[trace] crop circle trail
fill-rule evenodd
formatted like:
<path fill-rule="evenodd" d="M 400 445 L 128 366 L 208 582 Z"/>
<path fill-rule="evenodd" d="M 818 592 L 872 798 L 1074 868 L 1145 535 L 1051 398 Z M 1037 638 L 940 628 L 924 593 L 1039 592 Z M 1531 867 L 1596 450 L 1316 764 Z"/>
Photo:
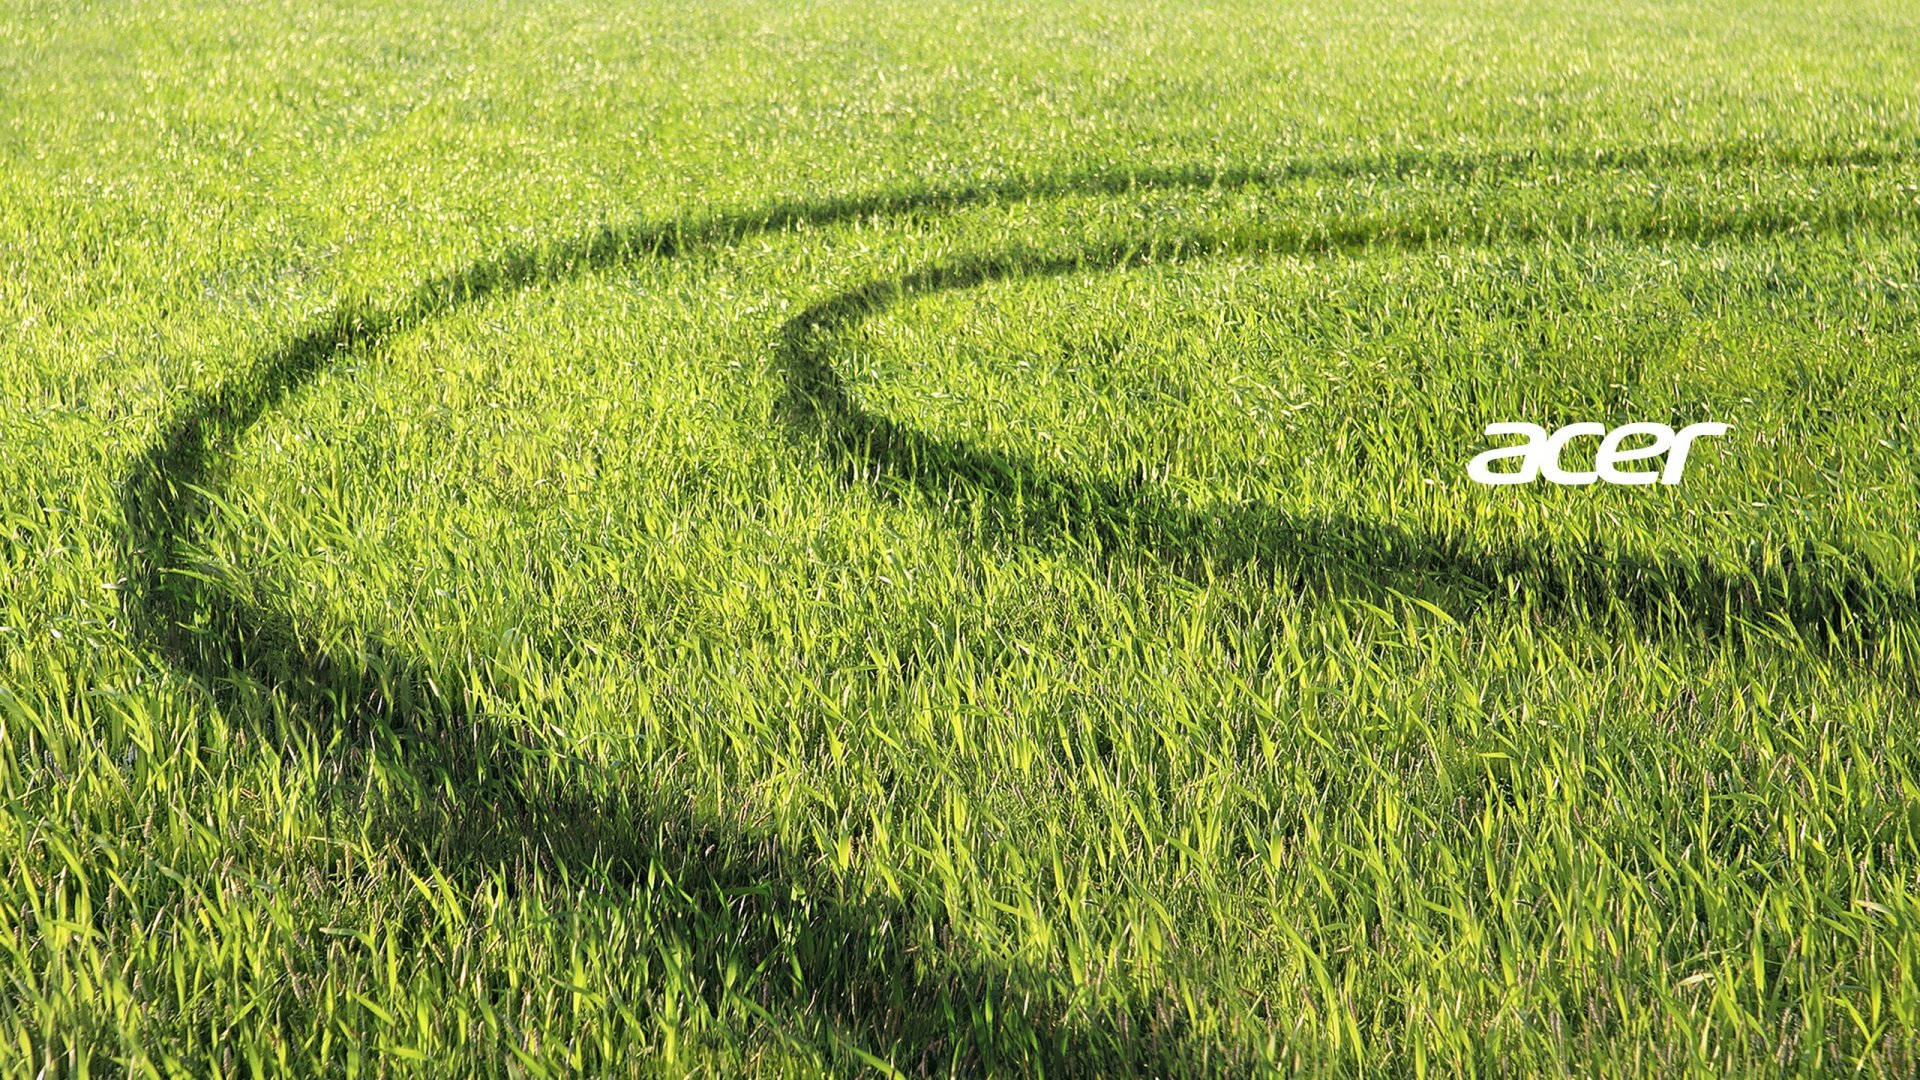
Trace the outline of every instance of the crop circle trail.
<path fill-rule="evenodd" d="M 1674 167 L 1781 163 L 1762 147 L 1734 146 L 1555 156 L 1547 154 L 1470 155 L 1419 153 L 1308 161 L 1276 169 L 1108 170 L 1057 179 L 791 203 L 696 222 L 606 229 L 568 241 L 511 251 L 425 285 L 391 308 L 348 302 L 195 400 L 166 424 L 124 481 L 126 605 L 137 627 L 174 666 L 216 690 L 245 675 L 341 724 L 369 702 L 394 727 L 424 728 L 475 715 L 454 690 L 422 688 L 429 678 L 393 680 L 392 670 L 408 670 L 402 651 L 378 673 L 366 670 L 366 659 L 316 655 L 303 641 L 292 614 L 259 609 L 186 565 L 239 440 L 257 422 L 340 356 L 382 348 L 397 335 L 465 306 L 527 287 L 650 259 L 669 259 L 763 235 L 874 218 L 915 217 L 1010 202 L 1123 196 L 1133 191 L 1285 186 L 1299 180 L 1450 174 L 1500 179 L 1552 168 L 1578 175 Z M 1128 238 L 1066 251 L 1014 248 L 961 257 L 846 289 L 814 302 L 774 331 L 783 380 L 782 417 L 861 475 L 883 472 L 932 489 L 951 490 L 956 481 L 982 499 L 1019 498 L 1031 505 L 1029 537 L 1077 519 L 1088 522 L 1105 551 L 1145 548 L 1161 559 L 1269 558 L 1293 565 L 1350 559 L 1353 551 L 1377 550 L 1421 564 L 1360 567 L 1369 571 L 1445 573 L 1490 581 L 1515 572 L 1539 572 L 1570 591 L 1636 589 L 1650 612 L 1693 606 L 1708 620 L 1741 585 L 1700 575 L 1698 566 L 1639 565 L 1590 571 L 1530 566 L 1511 553 L 1463 550 L 1455 543 L 1409 536 L 1390 523 L 1345 520 L 1308 526 L 1261 507 L 1244 508 L 1225 521 L 1197 522 L 1150 490 L 1056 476 L 1038 459 L 946 440 L 861 407 L 833 367 L 834 337 L 901 299 L 1002 281 L 1233 255 L 1337 257 L 1373 249 L 1415 250 L 1496 241 L 1616 239 L 1690 243 L 1897 223 L 1899 211 L 1824 210 L 1814 204 L 1787 210 L 1604 223 L 1543 217 L 1533 222 L 1474 221 L 1449 231 L 1434 231 L 1418 221 L 1330 222 L 1313 228 L 1264 224 Z M 1772 603 L 1783 618 L 1819 622 L 1851 600 L 1839 586 Z M 1810 168 L 1875 168 L 1895 159 L 1862 153 L 1786 160 Z M 1233 551 L 1196 550 L 1238 535 Z"/>

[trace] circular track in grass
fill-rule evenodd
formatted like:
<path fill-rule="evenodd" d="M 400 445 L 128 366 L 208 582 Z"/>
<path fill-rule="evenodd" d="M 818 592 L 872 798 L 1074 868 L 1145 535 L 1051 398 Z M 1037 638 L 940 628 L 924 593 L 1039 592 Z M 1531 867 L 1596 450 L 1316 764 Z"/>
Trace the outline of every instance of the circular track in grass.
<path fill-rule="evenodd" d="M 1653 616 L 1719 629 L 1734 615 L 1825 628 L 1855 611 L 1906 612 L 1913 599 L 1849 562 L 1814 553 L 1783 564 L 1776 579 L 1728 573 L 1679 555 L 1624 562 L 1607 551 L 1535 553 L 1470 544 L 1354 514 L 1306 520 L 1258 503 L 1198 513 L 1145 482 L 1064 474 L 1036 456 L 932 433 L 862 406 L 833 364 L 835 341 L 862 321 L 908 298 L 1083 271 L 1108 272 L 1227 256 L 1333 259 L 1376 250 L 1439 252 L 1492 242 L 1562 244 L 1605 238 L 1656 245 L 1695 245 L 1854 227 L 1911 227 L 1912 209 L 1889 198 L 1752 208 L 1639 201 L 1503 217 L 1499 209 L 1467 211 L 1446 219 L 1356 214 L 1336 220 L 1210 229 L 1177 225 L 1061 249 L 1019 247 L 947 259 L 818 298 L 774 332 L 783 385 L 779 417 L 845 472 L 972 499 L 990 508 L 1014 543 L 1045 543 L 1073 535 L 1114 556 L 1144 555 L 1182 572 L 1256 560 L 1311 581 L 1361 589 L 1446 577 L 1494 585 L 1512 578 L 1574 607 L 1621 599 Z M 221 490 L 236 444 L 249 429 L 341 356 L 382 348 L 400 333 L 485 297 L 645 259 L 668 259 L 765 233 L 893 215 L 925 215 L 972 206 L 1073 196 L 1116 197 L 1145 189 L 1191 189 L 1450 172 L 1493 179 L 1561 171 L 1627 180 L 1675 160 L 1629 154 L 1612 159 L 1550 162 L 1529 154 L 1478 158 L 1439 154 L 1327 160 L 1267 171 L 1190 169 L 1100 173 L 1054 181 L 792 203 L 699 223 L 616 229 L 490 259 L 427 285 L 394 306 L 345 305 L 192 402 L 166 426 L 126 480 L 128 610 L 172 664 L 217 689 L 240 675 L 268 686 L 314 724 L 375 723 L 422 740 L 485 723 L 457 677 L 423 670 L 401 649 L 377 643 L 358 656 L 329 655 L 302 636 L 290 612 L 270 610 L 195 572 L 192 552 Z M 912 982 L 885 998 L 864 996 L 856 986 L 832 1003 L 848 1022 L 886 1028 L 911 1009 L 936 1014 L 940 994 L 991 996 L 996 975 L 985 971 L 971 984 Z M 1080 1066 L 1124 1050 L 1111 1030 L 1151 1031 L 1152 1022 L 1108 1026 L 1047 1023 L 1036 1048 Z M 456 786 L 485 773 L 484 753 L 514 743 L 504 732 L 497 739 L 445 738 L 428 761 Z M 808 918 L 834 928 L 833 941 L 872 942 L 886 915 L 842 904 Z M 715 881 L 796 884 L 797 864 L 772 859 L 714 868 Z M 608 807 L 583 804 L 571 816 L 544 811 L 528 820 L 586 827 Z M 1721 165 L 1747 152 L 1722 148 L 1669 155 L 1683 164 Z M 654 821 L 657 833 L 700 835 L 709 822 Z"/>

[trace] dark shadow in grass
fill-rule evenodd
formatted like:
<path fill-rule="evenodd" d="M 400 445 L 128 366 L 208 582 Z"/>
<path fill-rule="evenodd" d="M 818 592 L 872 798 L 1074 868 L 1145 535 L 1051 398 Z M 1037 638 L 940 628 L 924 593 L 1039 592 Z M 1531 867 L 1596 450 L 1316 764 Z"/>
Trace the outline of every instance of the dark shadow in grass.
<path fill-rule="evenodd" d="M 1414 153 L 1316 161 L 1271 170 L 1119 169 L 1067 177 L 792 203 L 700 222 L 604 230 L 574 241 L 511 251 L 430 282 L 390 309 L 346 306 L 186 407 L 140 458 L 125 482 L 127 613 L 170 663 L 212 689 L 240 731 L 295 745 L 369 748 L 387 774 L 413 777 L 419 797 L 368 826 L 452 878 L 484 877 L 521 859 L 664 902 L 662 932 L 690 943 L 696 978 L 716 989 L 736 967 L 772 1018 L 807 1018 L 909 1071 L 996 1071 L 1025 1075 L 1188 1074 L 1234 1068 L 1220 1049 L 1187 1036 L 1181 1009 L 1150 999 L 1099 1017 L 1066 1020 L 1043 995 L 1038 973 L 970 968 L 948 956 L 910 956 L 905 926 L 939 920 L 918 907 L 843 895 L 818 871 L 818 853 L 790 851 L 607 784 L 553 785 L 535 780 L 549 755 L 474 705 L 466 672 L 425 672 L 399 648 L 373 641 L 342 657 L 315 647 L 288 613 L 267 610 L 194 570 L 193 548 L 240 437 L 339 356 L 382 347 L 395 334 L 485 297 L 650 257 L 668 258 L 755 234 L 1022 199 L 1277 183 L 1311 177 L 1515 174 L 1546 168 L 1582 171 L 1744 163 L 1872 166 L 1892 158 L 1871 153 L 1786 159 L 1758 146 L 1573 155 Z M 1650 609 L 1672 604 L 1705 621 L 1743 586 L 1678 564 L 1612 564 L 1573 572 L 1362 521 L 1295 522 L 1256 506 L 1201 520 L 1146 487 L 1054 476 L 1031 460 L 936 439 L 859 409 L 831 368 L 825 336 L 903 296 L 1009 278 L 1243 251 L 1335 252 L 1463 240 L 1374 227 L 1341 232 L 1224 235 L 1066 255 L 1003 254 L 858 288 L 817 305 L 783 329 L 791 418 L 823 433 L 842 461 L 863 473 L 882 472 L 942 495 L 963 489 L 1021 542 L 1094 534 L 1107 552 L 1145 551 L 1176 565 L 1265 559 L 1343 588 L 1428 574 L 1495 585 L 1517 572 L 1578 596 L 1639 596 Z M 1662 225 L 1662 240 L 1779 231 L 1806 222 L 1754 219 Z M 1826 620 L 1829 608 L 1795 598 L 1820 593 L 1817 562 L 1774 609 L 1802 626 Z M 1861 610 L 1862 598 L 1831 588 L 1833 610 Z"/>
<path fill-rule="evenodd" d="M 1885 586 L 1865 553 L 1817 552 L 1811 544 L 1770 549 L 1738 569 L 1725 569 L 1698 555 L 1646 556 L 1589 546 L 1495 547 L 1336 512 L 1307 521 L 1259 502 L 1196 511 L 1178 505 L 1155 483 L 1063 473 L 1032 457 L 926 433 L 861 407 L 831 361 L 836 338 L 864 319 L 911 298 L 1009 281 L 1245 254 L 1325 256 L 1385 246 L 1404 251 L 1432 245 L 1447 238 L 1366 230 L 1307 232 L 1244 230 L 1233 234 L 1189 234 L 1080 250 L 1072 253 L 1016 252 L 961 258 L 841 291 L 793 316 L 780 331 L 779 354 L 786 383 L 781 409 L 804 443 L 823 444 L 852 480 L 908 485 L 988 544 L 1043 547 L 1068 540 L 1108 558 L 1147 558 L 1177 573 L 1196 576 L 1253 565 L 1291 580 L 1304 592 L 1387 599 L 1392 591 L 1428 600 L 1463 618 L 1483 604 L 1521 596 L 1548 612 L 1600 619 L 1621 612 L 1644 631 L 1663 626 L 1715 637 L 1742 626 L 1788 631 L 1814 651 L 1871 643 L 1892 627 L 1920 625 L 1920 599 L 1910 587 Z M 1701 243 L 1724 237 L 1750 238 L 1801 227 L 1804 222 L 1754 217 L 1743 221 L 1668 221 L 1645 234 L 1613 232 L 1616 237 Z M 1502 240 L 1538 238 L 1538 232 L 1507 230 Z M 1821 225 L 1841 229 L 1859 222 L 1839 217 Z"/>
<path fill-rule="evenodd" d="M 389 644 L 369 640 L 344 657 L 317 647 L 291 618 L 192 573 L 195 523 L 208 509 L 201 492 L 218 489 L 236 438 L 334 356 L 377 339 L 377 324 L 343 322 L 296 339 L 244 381 L 231 383 L 165 433 L 124 487 L 124 507 L 134 543 L 131 610 L 169 661 L 202 682 L 251 737 L 362 761 L 342 770 L 342 792 L 373 770 L 412 789 L 361 808 L 370 835 L 391 840 L 403 857 L 470 885 L 503 870 L 510 887 L 539 866 L 630 910 L 644 906 L 661 940 L 675 942 L 713 1005 L 731 982 L 772 1024 L 844 1069 L 858 1067 L 851 1045 L 911 1074 L 1085 1075 L 1194 1074 L 1224 1067 L 1223 1058 L 1184 1042 L 1182 1014 L 1166 1002 L 1152 1001 L 1072 1023 L 1047 1003 L 1040 978 L 1019 970 L 979 970 L 943 957 L 915 956 L 917 913 L 906 904 L 850 894 L 822 869 L 818 853 L 785 850 L 774 837 L 741 833 L 675 807 L 654 805 L 632 786 L 568 763 L 486 713 L 468 694 L 469 672 L 425 670 Z"/>

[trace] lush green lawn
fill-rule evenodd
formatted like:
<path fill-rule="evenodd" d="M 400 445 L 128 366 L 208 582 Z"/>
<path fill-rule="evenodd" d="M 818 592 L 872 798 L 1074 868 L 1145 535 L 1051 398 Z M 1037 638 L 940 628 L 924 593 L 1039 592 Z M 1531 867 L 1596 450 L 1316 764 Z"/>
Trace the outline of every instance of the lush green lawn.
<path fill-rule="evenodd" d="M 0 26 L 0 1064 L 7 1075 L 1243 1074 L 1268 1072 L 1700 1075 L 1920 1070 L 1920 9 L 1895 1 L 1674 4 L 738 4 L 660 9 L 578 3 L 14 4 Z M 1496 420 L 1726 422 L 1673 488 L 1478 487 L 1464 468 Z"/>

